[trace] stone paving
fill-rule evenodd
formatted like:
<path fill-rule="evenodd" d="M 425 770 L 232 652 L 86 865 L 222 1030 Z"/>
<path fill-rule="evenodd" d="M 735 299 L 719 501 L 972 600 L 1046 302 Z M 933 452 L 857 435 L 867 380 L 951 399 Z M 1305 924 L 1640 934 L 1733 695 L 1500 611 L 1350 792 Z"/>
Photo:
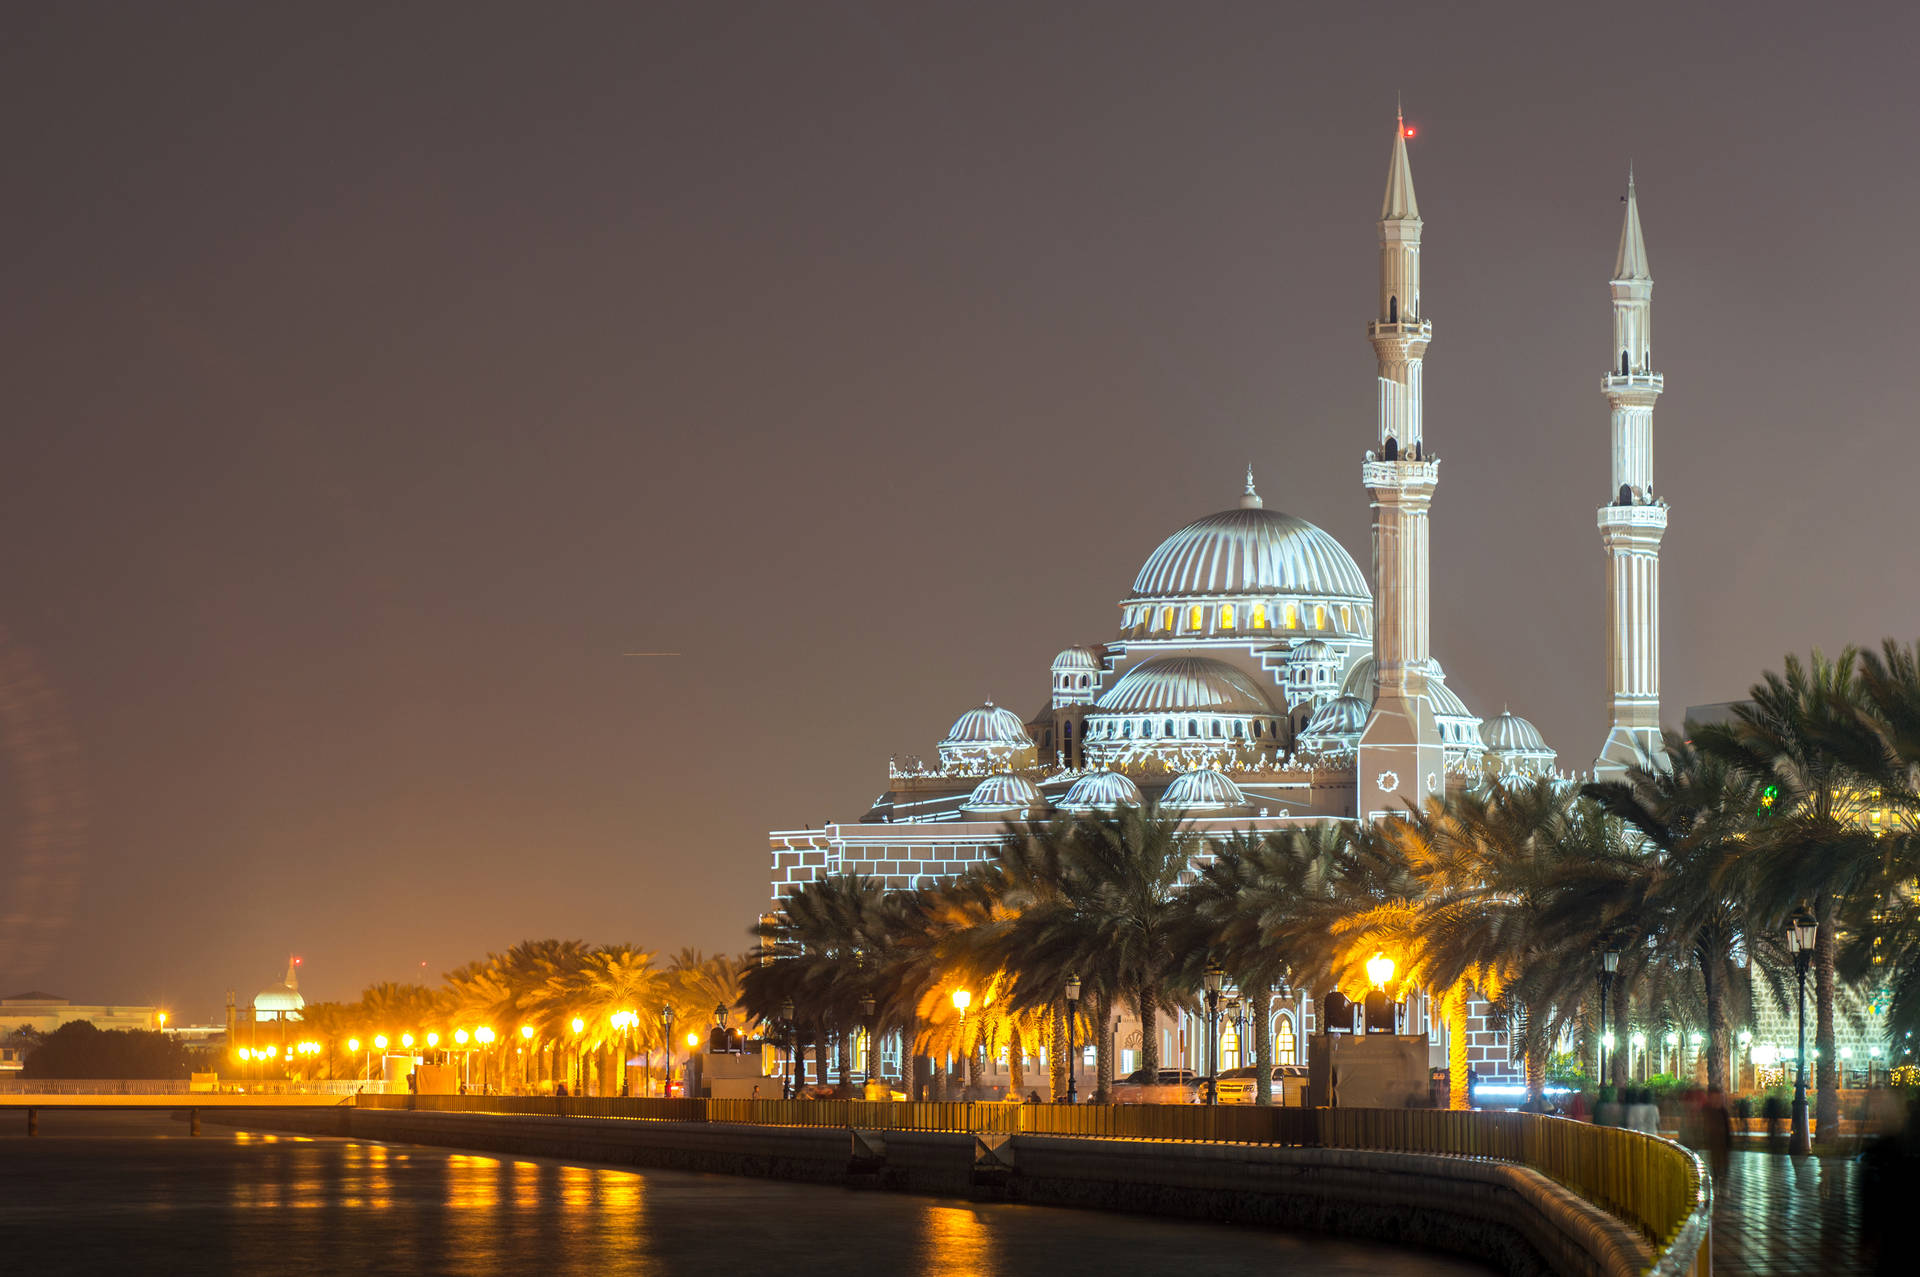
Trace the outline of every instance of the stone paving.
<path fill-rule="evenodd" d="M 1716 1277 L 1743 1277 L 1748 1274 L 1820 1274 L 1824 1277 L 1845 1277 L 1873 1272 L 1871 1261 L 1861 1252 L 1860 1169 L 1850 1157 L 1792 1157 L 1760 1151 L 1734 1151 L 1726 1173 L 1715 1186 L 1713 1271 Z"/>

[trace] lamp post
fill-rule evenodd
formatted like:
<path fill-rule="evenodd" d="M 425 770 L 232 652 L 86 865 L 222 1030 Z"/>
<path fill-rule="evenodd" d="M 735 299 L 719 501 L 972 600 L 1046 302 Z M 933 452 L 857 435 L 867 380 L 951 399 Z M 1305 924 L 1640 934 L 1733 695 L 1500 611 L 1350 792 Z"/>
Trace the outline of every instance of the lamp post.
<path fill-rule="evenodd" d="M 519 1033 L 523 1041 L 520 1050 L 522 1061 L 522 1093 L 532 1093 L 531 1076 L 532 1060 L 529 1054 L 532 1049 L 532 1040 L 535 1034 L 534 1026 L 528 1024 L 520 1026 Z"/>
<path fill-rule="evenodd" d="M 959 1045 L 962 1052 L 966 1052 L 966 1015 L 971 999 L 971 993 L 964 989 L 956 989 L 952 995 L 952 1002 L 959 1013 Z M 963 1083 L 961 1089 L 961 1100 L 969 1099 L 969 1083 Z M 954 1059 L 950 1055 L 949 1062 L 949 1091 L 952 1082 Z"/>
<path fill-rule="evenodd" d="M 795 1022 L 795 1008 L 792 998 L 783 1001 L 780 1011 L 780 1016 L 785 1028 L 788 1052 L 787 1084 L 783 1087 L 783 1099 L 798 1098 L 800 1087 L 796 1070 L 798 1066 L 797 1047 L 797 1026 Z"/>
<path fill-rule="evenodd" d="M 1806 1094 L 1805 983 L 1818 935 L 1816 920 L 1803 909 L 1789 919 L 1787 934 L 1788 945 L 1794 959 L 1797 981 L 1797 1004 L 1798 1046 L 1796 1056 L 1795 1087 L 1791 1113 L 1790 1154 L 1803 1155 L 1810 1151 L 1810 1135 Z"/>
<path fill-rule="evenodd" d="M 1213 1105 L 1217 1103 L 1218 1044 L 1218 1021 L 1220 996 L 1225 974 L 1222 968 L 1215 962 L 1209 961 L 1202 975 L 1202 983 L 1206 998 L 1209 1050 L 1206 1104 Z"/>
<path fill-rule="evenodd" d="M 1065 991 L 1067 1003 L 1067 1022 L 1068 1044 L 1066 1060 L 1067 1076 L 1066 1103 L 1071 1104 L 1077 1103 L 1076 1069 L 1077 1059 L 1075 1036 L 1078 1005 L 1082 990 L 1082 982 L 1076 973 L 1070 973 L 1065 984 Z"/>
<path fill-rule="evenodd" d="M 663 1040 L 666 1055 L 665 1066 L 665 1077 L 663 1081 L 663 1096 L 670 1095 L 671 1087 L 672 1057 L 674 1053 L 673 1030 L 674 1010 L 670 1002 L 662 1007 L 662 1020 L 664 1029 Z"/>
<path fill-rule="evenodd" d="M 878 1077 L 879 1065 L 877 1011 L 877 1000 L 870 991 L 863 998 L 861 1004 L 867 1039 L 863 1073 L 865 1086 L 870 1089 Z"/>
<path fill-rule="evenodd" d="M 1599 1086 L 1608 1086 L 1608 1074 L 1607 1069 L 1609 1040 L 1607 1030 L 1607 1018 L 1611 987 L 1618 968 L 1620 955 L 1617 949 L 1609 948 L 1603 953 L 1599 979 L 1601 992 L 1600 1007 Z"/>
<path fill-rule="evenodd" d="M 586 1027 L 583 1019 L 577 1016 L 569 1023 L 575 1039 L 574 1044 L 576 1059 L 576 1077 L 575 1096 L 584 1094 L 584 1060 L 581 1048 L 580 1037 Z"/>
<path fill-rule="evenodd" d="M 1366 996 L 1364 1005 L 1365 1017 L 1365 1030 L 1369 1033 L 1381 1032 L 1392 1033 L 1398 1026 L 1393 1000 L 1387 989 L 1395 970 L 1394 960 L 1378 950 L 1375 955 L 1365 963 L 1365 970 L 1374 987 Z"/>

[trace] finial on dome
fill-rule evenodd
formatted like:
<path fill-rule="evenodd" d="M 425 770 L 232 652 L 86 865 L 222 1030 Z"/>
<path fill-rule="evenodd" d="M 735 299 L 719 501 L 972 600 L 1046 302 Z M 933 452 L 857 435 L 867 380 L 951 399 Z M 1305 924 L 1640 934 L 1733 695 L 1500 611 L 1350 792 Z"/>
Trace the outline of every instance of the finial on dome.
<path fill-rule="evenodd" d="M 1252 464 L 1248 463 L 1245 490 L 1240 502 L 1241 508 L 1262 508 L 1264 503 L 1256 490 Z"/>

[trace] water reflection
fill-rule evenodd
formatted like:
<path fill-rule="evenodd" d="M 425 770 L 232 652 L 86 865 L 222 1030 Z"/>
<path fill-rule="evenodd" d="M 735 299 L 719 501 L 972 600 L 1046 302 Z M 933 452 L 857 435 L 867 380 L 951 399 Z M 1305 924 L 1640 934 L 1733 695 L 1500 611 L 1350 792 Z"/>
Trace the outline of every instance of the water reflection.
<path fill-rule="evenodd" d="M 1000 1277 L 1087 1271 L 1178 1272 L 1187 1277 L 1309 1265 L 1317 1277 L 1341 1274 L 1461 1274 L 1487 1271 L 1443 1257 L 1315 1237 L 1086 1212 L 944 1200 L 726 1177 L 576 1166 L 543 1161 L 344 1141 L 242 1137 L 209 1125 L 202 1139 L 157 1138 L 181 1133 L 169 1120 L 49 1113 L 36 1140 L 0 1135 L 0 1224 L 9 1271 L 187 1273 L 294 1271 L 301 1275 L 459 1272 L 476 1275 L 767 1272 L 786 1277 L 854 1271 Z"/>

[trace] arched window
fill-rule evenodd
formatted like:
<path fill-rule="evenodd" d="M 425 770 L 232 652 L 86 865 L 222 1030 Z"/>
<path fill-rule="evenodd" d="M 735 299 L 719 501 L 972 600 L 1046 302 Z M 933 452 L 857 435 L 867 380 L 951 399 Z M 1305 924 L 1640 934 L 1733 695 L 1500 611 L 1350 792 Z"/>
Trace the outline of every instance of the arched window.
<path fill-rule="evenodd" d="M 1258 721 L 1253 722 L 1253 735 L 1256 740 L 1263 736 L 1263 725 Z"/>
<path fill-rule="evenodd" d="M 1297 1042 L 1293 1017 L 1289 1012 L 1281 1011 L 1275 1018 L 1273 1029 L 1273 1059 L 1276 1064 L 1285 1065 L 1297 1064 Z"/>
<path fill-rule="evenodd" d="M 1263 630 L 1267 628 L 1267 609 L 1265 604 L 1256 604 L 1252 610 L 1252 629 Z"/>
<path fill-rule="evenodd" d="M 1230 604 L 1221 604 L 1219 611 L 1219 629 L 1228 630 L 1235 628 L 1235 607 Z"/>
<path fill-rule="evenodd" d="M 1091 676 L 1084 675 L 1079 678 L 1079 685 L 1081 689 L 1086 689 L 1090 687 L 1091 683 Z"/>
<path fill-rule="evenodd" d="M 1123 738 L 1131 739 L 1133 734 L 1131 722 L 1123 724 L 1122 731 Z"/>
<path fill-rule="evenodd" d="M 1063 740 L 1070 742 L 1074 735 L 1074 725 L 1071 720 L 1067 720 L 1062 725 L 1062 734 Z"/>
<path fill-rule="evenodd" d="M 1187 736 L 1190 738 L 1196 738 L 1200 735 L 1199 726 L 1196 720 L 1189 719 L 1187 723 Z"/>
<path fill-rule="evenodd" d="M 1222 738 L 1224 734 L 1221 722 L 1216 720 L 1211 723 L 1211 736 L 1215 738 Z"/>
<path fill-rule="evenodd" d="M 1242 720 L 1236 720 L 1233 725 L 1233 734 L 1236 739 L 1243 739 L 1245 736 L 1245 722 Z"/>
<path fill-rule="evenodd" d="M 1340 616 L 1340 627 L 1343 632 L 1351 632 L 1352 624 L 1351 608 L 1347 605 L 1341 605 L 1339 610 Z"/>
<path fill-rule="evenodd" d="M 1170 633 L 1174 629 L 1175 621 L 1175 609 L 1169 605 L 1163 609 L 1161 629 Z"/>
<path fill-rule="evenodd" d="M 1177 729 L 1174 720 L 1169 719 L 1164 722 L 1164 735 L 1168 738 L 1173 738 L 1177 736 Z"/>
<path fill-rule="evenodd" d="M 1189 631 L 1198 632 L 1204 628 L 1204 608 L 1199 605 L 1192 605 L 1189 610 L 1188 627 Z"/>
<path fill-rule="evenodd" d="M 1396 325 L 1399 321 L 1398 317 L 1397 296 L 1390 296 L 1388 322 Z"/>
<path fill-rule="evenodd" d="M 1313 629 L 1322 630 L 1326 628 L 1326 609 L 1324 605 L 1315 605 L 1314 614 Z"/>
<path fill-rule="evenodd" d="M 1287 629 L 1298 628 L 1298 616 L 1296 604 L 1288 603 L 1284 605 L 1283 618 L 1283 627 Z"/>
<path fill-rule="evenodd" d="M 1629 360 L 1629 352 L 1623 349 L 1621 360 L 1621 375 L 1627 375 L 1630 373 Z"/>

